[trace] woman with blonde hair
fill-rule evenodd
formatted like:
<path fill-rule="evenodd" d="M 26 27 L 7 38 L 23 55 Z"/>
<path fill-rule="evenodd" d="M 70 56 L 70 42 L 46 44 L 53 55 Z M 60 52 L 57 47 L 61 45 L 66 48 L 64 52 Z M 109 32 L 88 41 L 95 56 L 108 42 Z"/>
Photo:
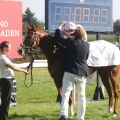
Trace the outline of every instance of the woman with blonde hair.
<path fill-rule="evenodd" d="M 87 39 L 88 39 L 86 31 L 82 25 L 77 25 L 76 32 L 77 37 L 80 36 L 78 37 L 83 38 L 81 39 L 87 41 Z"/>
<path fill-rule="evenodd" d="M 70 94 L 73 89 L 74 83 L 76 87 L 76 92 L 78 97 L 77 100 L 77 120 L 84 120 L 85 113 L 86 107 L 86 98 L 85 94 L 86 78 L 87 77 L 89 73 L 88 68 L 86 61 L 88 57 L 89 51 L 89 42 L 88 44 L 85 40 L 88 38 L 85 38 L 85 35 L 83 29 L 76 26 L 77 25 L 71 22 L 67 22 L 63 27 L 64 27 L 64 32 L 67 36 L 65 40 L 63 36 L 61 36 L 61 31 L 60 29 L 56 29 L 55 33 L 55 37 L 54 35 L 56 41 L 59 42 L 65 46 L 64 52 L 65 54 L 65 70 L 63 78 L 62 95 L 62 99 L 60 113 L 60 120 L 66 120 L 68 117 L 68 102 Z"/>

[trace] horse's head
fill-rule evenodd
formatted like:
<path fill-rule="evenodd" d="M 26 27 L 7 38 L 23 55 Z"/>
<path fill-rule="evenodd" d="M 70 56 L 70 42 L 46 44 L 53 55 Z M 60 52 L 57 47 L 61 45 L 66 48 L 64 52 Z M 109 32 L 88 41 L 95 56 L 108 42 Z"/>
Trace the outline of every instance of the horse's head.
<path fill-rule="evenodd" d="M 31 27 L 27 27 L 27 33 L 25 38 L 22 44 L 20 44 L 20 49 L 19 47 L 18 52 L 20 55 L 25 55 L 30 53 L 28 52 L 32 52 L 31 51 L 34 46 L 34 38 L 35 40 L 37 36 L 36 35 L 36 30 L 33 26 Z"/>
<path fill-rule="evenodd" d="M 27 30 L 28 28 L 27 33 L 27 35 L 23 43 L 25 45 L 31 47 L 38 47 L 39 44 L 41 39 L 46 35 L 48 34 L 41 30 L 37 30 L 32 24 L 32 27 L 28 27 Z"/>
<path fill-rule="evenodd" d="M 19 50 L 18 51 L 19 54 L 24 55 L 26 54 L 31 55 L 35 48 L 40 47 L 43 51 L 45 54 L 50 52 L 53 51 L 54 47 L 54 44 L 53 37 L 49 35 L 43 31 L 41 30 L 37 30 L 33 25 L 32 27 L 28 27 L 27 29 L 27 33 L 25 38 L 23 42 L 20 46 Z"/>

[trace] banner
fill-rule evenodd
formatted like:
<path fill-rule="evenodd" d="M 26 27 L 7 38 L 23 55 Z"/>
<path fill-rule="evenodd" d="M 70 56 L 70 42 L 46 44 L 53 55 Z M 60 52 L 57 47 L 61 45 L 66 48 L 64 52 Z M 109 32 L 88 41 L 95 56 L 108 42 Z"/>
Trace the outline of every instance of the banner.
<path fill-rule="evenodd" d="M 18 58 L 20 57 L 17 52 L 18 49 L 20 44 L 22 41 L 22 2 L 17 0 L 16 1 L 14 0 L 0 0 L 0 44 L 3 41 L 9 41 L 11 43 L 12 47 L 12 49 L 9 55 L 9 57 L 14 58 Z"/>

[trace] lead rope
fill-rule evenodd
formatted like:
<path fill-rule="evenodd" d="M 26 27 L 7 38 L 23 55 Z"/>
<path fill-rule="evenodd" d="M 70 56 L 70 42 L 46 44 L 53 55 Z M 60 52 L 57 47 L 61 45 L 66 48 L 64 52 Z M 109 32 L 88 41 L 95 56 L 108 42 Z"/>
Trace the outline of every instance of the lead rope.
<path fill-rule="evenodd" d="M 28 88 L 32 86 L 33 82 L 33 75 L 32 71 L 33 67 L 34 58 L 32 57 L 31 61 L 27 67 L 26 66 L 27 70 L 28 73 L 29 69 L 31 69 L 30 73 L 31 75 L 31 79 L 30 79 L 31 81 L 30 85 L 28 85 L 26 84 L 27 78 L 26 80 L 27 74 L 25 74 L 24 84 L 26 88 L 27 87 Z"/>

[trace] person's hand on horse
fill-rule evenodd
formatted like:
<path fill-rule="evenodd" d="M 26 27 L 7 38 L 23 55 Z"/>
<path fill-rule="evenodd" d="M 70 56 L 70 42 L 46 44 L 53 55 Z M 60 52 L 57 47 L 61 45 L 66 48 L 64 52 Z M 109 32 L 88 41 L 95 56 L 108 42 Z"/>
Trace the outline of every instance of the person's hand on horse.
<path fill-rule="evenodd" d="M 62 30 L 64 25 L 66 24 L 66 21 L 61 21 L 59 27 L 60 30 Z"/>

